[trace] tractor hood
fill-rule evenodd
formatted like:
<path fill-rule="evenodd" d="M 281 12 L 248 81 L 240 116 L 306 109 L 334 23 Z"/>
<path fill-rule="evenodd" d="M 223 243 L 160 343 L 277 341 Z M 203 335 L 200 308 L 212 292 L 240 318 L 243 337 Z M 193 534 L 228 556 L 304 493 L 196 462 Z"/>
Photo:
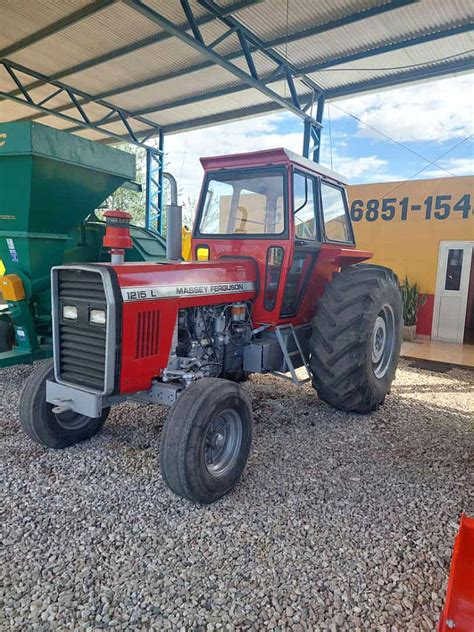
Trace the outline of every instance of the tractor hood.
<path fill-rule="evenodd" d="M 117 276 L 122 298 L 124 303 L 166 299 L 178 299 L 183 302 L 182 308 L 194 305 L 215 304 L 240 300 L 248 300 L 255 297 L 257 288 L 257 270 L 254 260 L 236 259 L 199 262 L 170 262 L 147 264 L 125 264 L 118 266 L 112 266 Z"/>
<path fill-rule="evenodd" d="M 236 258 L 210 261 L 170 262 L 151 264 L 124 264 L 112 267 L 116 275 L 122 300 L 122 328 L 120 336 L 122 351 L 120 393 L 131 393 L 149 388 L 150 378 L 150 368 L 155 375 L 160 375 L 167 365 L 180 309 L 253 300 L 257 294 L 258 281 L 256 264 L 252 259 Z"/>

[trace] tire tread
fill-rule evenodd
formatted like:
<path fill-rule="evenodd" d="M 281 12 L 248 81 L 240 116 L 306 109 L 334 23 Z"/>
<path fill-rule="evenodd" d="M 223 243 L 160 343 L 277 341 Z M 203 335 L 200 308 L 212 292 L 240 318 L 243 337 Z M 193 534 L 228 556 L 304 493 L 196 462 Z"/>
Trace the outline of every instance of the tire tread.
<path fill-rule="evenodd" d="M 378 298 L 396 288 L 399 295 L 397 276 L 387 268 L 371 264 L 356 264 L 336 272 L 318 302 L 310 341 L 310 363 L 313 387 L 317 390 L 319 397 L 331 405 L 344 411 L 369 412 L 383 402 L 384 394 L 375 393 L 367 374 L 366 351 Z M 397 298 L 395 307 L 397 340 L 394 354 L 395 360 L 388 373 L 387 380 L 389 386 L 394 376 L 401 342 L 401 298 Z"/>

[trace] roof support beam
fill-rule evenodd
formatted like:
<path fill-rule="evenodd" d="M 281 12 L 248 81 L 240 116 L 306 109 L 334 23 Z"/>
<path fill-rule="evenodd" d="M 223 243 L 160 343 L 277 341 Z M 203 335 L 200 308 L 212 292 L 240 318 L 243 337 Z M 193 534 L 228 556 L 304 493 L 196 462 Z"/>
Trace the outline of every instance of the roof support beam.
<path fill-rule="evenodd" d="M 293 103 L 286 100 L 276 92 L 266 86 L 263 82 L 242 70 L 238 67 L 230 62 L 210 48 L 185 32 L 166 18 L 146 5 L 140 0 L 122 0 L 124 3 L 133 8 L 138 12 L 157 24 L 202 54 L 215 64 L 220 66 L 236 77 L 244 83 L 259 91 L 272 101 L 295 114 L 303 120 L 311 120 L 315 125 L 319 125 L 317 121 L 307 114 Z M 229 18 L 218 18 L 231 28 L 234 26 L 234 20 Z M 245 28 L 245 36 L 250 39 L 248 33 L 250 32 Z M 267 55 L 276 55 L 267 49 Z M 292 71 L 289 64 L 284 65 Z M 251 35 L 252 39 L 256 40 L 255 36 Z M 240 27 L 244 32 L 244 27 Z M 209 4 L 206 0 L 206 6 Z"/>
<path fill-rule="evenodd" d="M 38 31 L 0 50 L 0 58 L 6 57 L 30 46 L 64 29 L 101 10 L 117 1 L 118 0 L 94 0 L 96 1 L 74 12 Z"/>
<path fill-rule="evenodd" d="M 277 111 L 279 108 L 274 102 L 253 106 L 243 109 L 239 109 L 225 112 L 221 114 L 215 114 L 197 119 L 193 119 L 191 127 L 200 128 L 225 123 L 244 118 L 247 118 Z M 163 131 L 165 135 L 169 133 L 175 133 L 190 129 L 189 121 L 184 121 L 163 127 Z M 313 100 L 313 95 L 309 96 L 307 95 L 299 100 L 304 108 L 309 106 Z M 137 135 L 140 139 L 144 137 L 144 133 L 138 131 Z M 117 142 L 112 139 L 110 140 L 104 139 L 105 143 Z M 122 140 L 126 141 L 127 139 L 123 137 Z M 289 104 L 292 101 L 288 100 Z"/>
<path fill-rule="evenodd" d="M 328 91 L 326 94 L 326 99 L 335 99 L 353 95 L 360 92 L 365 92 L 385 88 L 396 87 L 409 82 L 422 81 L 447 75 L 471 71 L 474 69 L 474 60 L 471 58 L 446 62 L 441 65 L 432 66 L 427 68 L 419 68 L 392 74 L 392 75 L 355 83 Z"/>
<path fill-rule="evenodd" d="M 457 35 L 474 31 L 474 24 L 468 23 L 447 29 L 428 33 L 413 37 L 388 43 L 383 45 L 367 48 L 353 53 L 343 54 L 336 58 L 332 58 L 313 63 L 306 66 L 300 70 L 306 74 L 356 61 L 362 60 L 387 53 L 438 40 Z"/>
<path fill-rule="evenodd" d="M 340 65 L 391 52 L 434 41 L 458 34 L 474 31 L 474 25 L 467 24 L 441 31 L 429 33 L 413 38 L 391 42 L 381 46 L 368 48 L 354 53 L 343 54 L 337 58 L 332 58 L 313 63 L 301 68 L 301 73 L 308 74 Z M 184 106 L 203 102 L 226 95 L 236 94 L 247 89 L 247 86 L 238 85 L 223 88 L 213 91 L 207 90 L 184 98 L 142 108 L 136 111 L 137 114 L 146 115 L 157 113 Z M 265 83 L 269 83 L 275 78 L 276 74 L 272 73 L 262 79 Z M 74 128 L 68 131 L 76 132 Z"/>
<path fill-rule="evenodd" d="M 290 43 L 315 35 L 328 32 L 334 29 L 361 21 L 374 16 L 382 14 L 412 3 L 418 0 L 398 0 L 374 8 L 354 13 L 321 25 L 318 25 L 307 30 L 289 34 L 287 38 L 277 38 L 265 42 L 265 46 L 272 48 L 285 43 Z M 176 71 L 137 82 L 115 89 L 103 92 L 99 96 L 102 98 L 108 98 L 124 92 L 149 86 L 159 82 L 181 77 L 189 73 L 205 69 L 212 67 L 215 63 L 207 61 L 187 68 L 183 70 Z M 237 59 L 242 56 L 242 51 L 237 51 L 224 56 L 226 60 L 231 61 Z M 222 8 L 222 15 L 230 14 L 236 11 L 227 11 Z M 254 51 L 255 49 L 252 45 L 249 50 Z M 208 45 L 214 47 L 215 43 Z M 209 17 L 214 19 L 214 15 Z"/>
<path fill-rule="evenodd" d="M 451 61 L 440 65 L 422 70 L 400 72 L 392 75 L 351 84 L 335 90 L 326 91 L 324 96 L 327 101 L 353 95 L 360 92 L 374 91 L 380 89 L 394 87 L 405 84 L 453 74 L 454 73 L 472 71 L 474 64 L 472 60 Z M 247 117 L 273 113 L 280 108 L 273 103 L 242 109 L 237 109 L 194 119 L 184 120 L 164 127 L 165 134 L 182 132 L 190 129 L 215 125 Z M 302 104 L 307 104 L 311 101 L 308 96 L 300 97 Z"/>
<path fill-rule="evenodd" d="M 47 115 L 53 115 L 75 125 L 80 129 L 85 128 L 103 133 L 119 141 L 124 139 L 122 135 L 103 128 L 102 126 L 111 122 L 112 116 L 118 118 L 127 132 L 125 139 L 139 146 L 143 145 L 139 138 L 145 137 L 149 138 L 153 134 L 159 134 L 163 129 L 154 122 L 138 115 L 133 114 L 103 100 L 95 100 L 97 104 L 108 110 L 108 114 L 98 121 L 91 121 L 78 99 L 90 101 L 94 99 L 89 95 L 59 82 L 48 82 L 47 78 L 42 75 L 20 65 L 6 60 L 0 60 L 0 71 L 3 69 L 17 86 L 22 97 L 1 91 L 0 95 L 22 105 L 31 107 Z M 53 92 L 55 97 L 63 93 L 69 100 L 68 107 L 70 114 L 61 113 L 54 109 L 46 106 L 49 97 L 36 101 L 32 95 L 26 82 L 31 78 L 40 79 L 52 87 L 57 88 Z M 132 121 L 137 121 L 147 126 L 139 136 L 132 126 Z M 72 114 L 76 114 L 77 118 Z"/>
<path fill-rule="evenodd" d="M 312 28 L 294 33 L 289 34 L 287 38 L 276 38 L 265 42 L 265 46 L 273 48 L 284 43 L 290 43 L 315 35 L 328 32 L 334 29 L 361 21 L 374 16 L 382 14 L 412 3 L 418 0 L 397 0 L 383 5 L 362 11 L 357 12 Z M 98 96 L 101 98 L 108 98 L 124 92 L 149 86 L 167 80 L 181 77 L 193 72 L 206 69 L 212 67 L 215 63 L 206 61 L 187 68 L 136 82 L 111 90 L 105 91 Z M 231 61 L 242 57 L 242 51 L 237 51 L 224 56 L 224 59 Z M 222 9 L 224 15 L 233 12 Z M 256 50 L 254 46 L 249 46 L 252 53 Z M 215 43 L 209 44 L 209 46 L 214 47 Z"/>
<path fill-rule="evenodd" d="M 197 2 L 213 14 L 224 24 L 230 29 L 237 30 L 244 54 L 252 72 L 252 65 L 256 74 L 255 66 L 252 59 L 252 52 L 258 51 L 272 61 L 288 78 L 289 85 L 297 70 L 291 62 L 276 51 L 272 45 L 256 36 L 253 32 L 232 16 L 227 16 L 223 15 L 220 7 L 212 0 L 197 0 Z M 322 88 L 309 78 L 304 76 L 304 73 L 298 74 L 306 84 L 316 92 L 322 92 Z M 250 50 L 249 43 L 254 47 Z"/>
<path fill-rule="evenodd" d="M 60 80 L 67 76 L 87 70 L 101 64 L 129 54 L 153 44 L 168 40 L 173 36 L 165 31 L 161 33 L 119 48 L 74 65 L 49 76 L 49 81 Z M 229 13 L 236 12 L 244 8 L 263 2 L 265 0 L 237 0 L 223 9 L 223 13 Z M 206 24 L 214 20 L 213 16 L 208 15 L 195 19 L 198 26 Z M 41 81 L 37 81 L 30 86 L 31 89 L 45 84 Z M 101 0 L 109 4 L 118 0 Z M 7 55 L 1 51 L 0 57 L 4 57 Z M 14 95 L 19 93 L 13 93 Z"/>
<path fill-rule="evenodd" d="M 286 38 L 278 38 L 264 42 L 265 47 L 273 47 L 282 44 L 283 40 L 289 43 L 308 37 L 322 33 L 385 13 L 412 3 L 417 0 L 392 0 L 392 2 L 344 16 L 340 18 L 313 27 L 309 29 L 291 34 Z M 129 84 L 97 94 L 96 98 L 106 99 L 122 93 L 157 84 L 161 82 L 187 75 L 189 73 L 212 67 L 214 62 L 206 61 L 184 69 L 171 72 Z M 172 37 L 172 33 L 161 33 L 161 34 L 144 42 L 132 45 L 111 53 L 88 61 L 51 76 L 52 80 L 59 79 L 64 76 L 82 71 L 151 44 Z M 243 0 L 221 9 L 221 16 L 229 15 L 264 0 Z M 198 27 L 215 19 L 214 15 L 208 14 L 194 20 Z M 223 56 L 226 60 L 231 61 L 243 56 L 242 50 Z M 218 42 L 223 40 L 231 34 L 230 28 L 229 31 L 220 36 L 217 41 L 207 45 L 213 49 Z M 280 74 L 278 67 L 274 73 L 275 77 Z M 249 51 L 254 51 L 255 47 L 251 45 Z M 42 118 L 41 116 L 35 115 L 32 119 Z M 396 42 L 392 45 L 397 46 L 401 42 Z M 153 110 L 147 108 L 148 111 L 156 111 L 157 107 Z M 233 31 L 238 30 L 234 26 Z M 186 27 L 181 25 L 182 30 Z"/>

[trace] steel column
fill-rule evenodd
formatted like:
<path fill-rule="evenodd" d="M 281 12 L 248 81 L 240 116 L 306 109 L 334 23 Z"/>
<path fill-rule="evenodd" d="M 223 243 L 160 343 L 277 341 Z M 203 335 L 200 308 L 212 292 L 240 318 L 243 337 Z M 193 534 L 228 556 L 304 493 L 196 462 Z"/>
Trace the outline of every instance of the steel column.
<path fill-rule="evenodd" d="M 158 149 L 151 147 L 146 147 L 146 200 L 145 217 L 146 227 L 162 234 L 163 230 L 163 217 L 164 195 L 163 184 L 164 150 L 164 135 L 162 130 L 159 135 L 159 144 Z"/>
<path fill-rule="evenodd" d="M 322 94 L 317 100 L 317 108 L 316 119 L 320 126 L 315 126 L 306 121 L 304 127 L 303 150 L 303 157 L 310 158 L 315 162 L 319 162 L 320 158 L 321 135 L 322 127 L 322 122 L 324 110 L 324 97 Z"/>

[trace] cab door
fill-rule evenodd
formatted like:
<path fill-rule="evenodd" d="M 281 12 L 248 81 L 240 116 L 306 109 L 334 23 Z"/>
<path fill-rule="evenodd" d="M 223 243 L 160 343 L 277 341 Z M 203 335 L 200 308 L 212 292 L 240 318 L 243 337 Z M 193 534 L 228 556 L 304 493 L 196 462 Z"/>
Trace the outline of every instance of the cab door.
<path fill-rule="evenodd" d="M 280 316 L 284 318 L 296 315 L 315 264 L 321 243 L 316 219 L 318 194 L 317 180 L 314 176 L 295 170 L 293 174 L 293 198 L 290 206 L 293 216 L 290 220 L 294 224 L 293 240 L 293 256 L 286 277 Z"/>

